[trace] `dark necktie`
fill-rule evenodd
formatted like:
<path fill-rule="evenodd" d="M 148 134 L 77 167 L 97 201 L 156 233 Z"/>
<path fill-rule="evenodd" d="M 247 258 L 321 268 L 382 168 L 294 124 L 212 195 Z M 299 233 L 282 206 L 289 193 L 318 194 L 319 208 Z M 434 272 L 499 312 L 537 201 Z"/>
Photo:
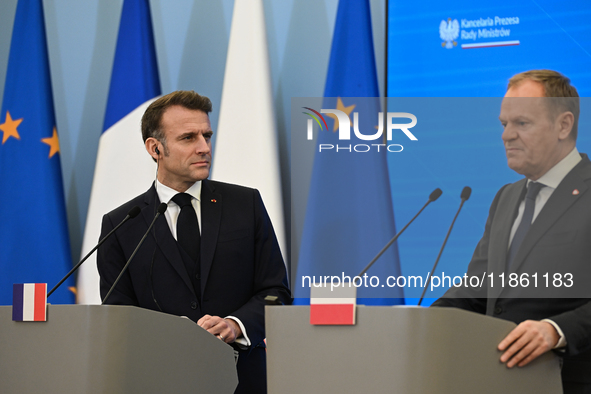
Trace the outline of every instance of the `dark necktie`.
<path fill-rule="evenodd" d="M 527 193 L 525 199 L 525 207 L 521 221 L 517 229 L 508 252 L 507 263 L 507 267 L 510 268 L 513 261 L 528 231 L 531 226 L 535 207 L 535 200 L 540 190 L 545 185 L 535 182 L 530 182 L 527 189 Z"/>
<path fill-rule="evenodd" d="M 186 193 L 177 193 L 172 199 L 181 209 L 177 221 L 177 240 L 179 244 L 192 259 L 193 261 L 198 262 L 200 251 L 200 235 L 197 216 L 195 211 L 191 203 L 192 197 Z"/>

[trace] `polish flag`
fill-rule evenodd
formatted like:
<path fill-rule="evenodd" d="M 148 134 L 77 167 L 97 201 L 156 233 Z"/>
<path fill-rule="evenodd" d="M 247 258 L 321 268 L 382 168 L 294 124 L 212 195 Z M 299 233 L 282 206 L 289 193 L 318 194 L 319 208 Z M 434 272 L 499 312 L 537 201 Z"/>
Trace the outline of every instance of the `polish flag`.
<path fill-rule="evenodd" d="M 13 321 L 47 321 L 47 283 L 27 283 L 25 284 L 13 284 Z"/>
<path fill-rule="evenodd" d="M 355 325 L 356 317 L 356 287 L 346 284 L 338 287 L 328 285 L 318 288 L 312 287 L 311 291 L 310 306 L 310 324 L 315 325 Z"/>

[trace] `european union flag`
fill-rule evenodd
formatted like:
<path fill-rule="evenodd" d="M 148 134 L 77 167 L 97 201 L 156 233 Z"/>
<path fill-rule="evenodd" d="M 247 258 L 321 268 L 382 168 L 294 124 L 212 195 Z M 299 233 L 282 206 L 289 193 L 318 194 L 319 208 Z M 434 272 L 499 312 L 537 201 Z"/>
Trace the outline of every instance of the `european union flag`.
<path fill-rule="evenodd" d="M 71 260 L 59 154 L 60 150 L 54 111 L 43 15 L 42 0 L 20 0 L 17 5 L 0 119 L 1 142 L 0 148 L 0 304 L 11 305 L 13 283 L 34 282 L 43 282 L 52 287 L 67 273 L 72 264 Z M 71 280 L 54 293 L 49 301 L 55 303 L 73 303 L 74 295 L 67 287 L 72 284 Z"/>
<path fill-rule="evenodd" d="M 302 287 L 302 275 L 315 276 L 317 281 L 322 276 L 356 276 L 396 233 L 386 158 L 387 148 L 370 145 L 385 143 L 381 138 L 372 142 L 360 139 L 352 135 L 350 140 L 339 140 L 339 123 L 336 115 L 327 114 L 328 130 L 321 130 L 318 135 L 318 143 L 343 148 L 326 151 L 316 151 L 298 265 L 298 274 L 293 284 L 296 299 L 309 297 L 310 289 Z M 323 109 L 340 109 L 354 122 L 354 113 L 358 112 L 358 130 L 365 135 L 377 135 L 380 108 L 369 2 L 356 0 L 340 0 L 338 10 L 325 89 Z M 357 289 L 360 304 L 389 304 L 402 302 L 403 292 L 399 287 L 390 287 L 386 282 L 389 276 L 400 276 L 400 268 L 397 245 L 395 243 L 366 274 L 370 277 L 375 276 L 379 281 L 367 281 Z"/>

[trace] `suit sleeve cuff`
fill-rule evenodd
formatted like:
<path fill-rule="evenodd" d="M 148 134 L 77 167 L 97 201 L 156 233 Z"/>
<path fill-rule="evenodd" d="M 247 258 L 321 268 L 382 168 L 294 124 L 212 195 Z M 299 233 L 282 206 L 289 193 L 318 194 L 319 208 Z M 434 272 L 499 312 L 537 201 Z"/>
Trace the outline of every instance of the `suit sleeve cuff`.
<path fill-rule="evenodd" d="M 236 338 L 235 343 L 239 345 L 243 348 L 247 348 L 251 346 L 251 342 L 249 338 L 248 337 L 246 330 L 242 322 L 237 318 L 233 316 L 227 316 L 226 319 L 231 319 L 235 321 L 239 326 L 242 332 L 242 336 L 238 338 Z"/>
<path fill-rule="evenodd" d="M 555 329 L 559 335 L 559 339 L 557 343 L 554 347 L 553 349 L 557 349 L 564 348 L 567 344 L 567 342 L 565 336 L 563 332 L 560 328 L 557 323 L 556 324 L 553 320 L 547 319 L 543 319 L 542 321 L 546 322 L 552 325 Z"/>

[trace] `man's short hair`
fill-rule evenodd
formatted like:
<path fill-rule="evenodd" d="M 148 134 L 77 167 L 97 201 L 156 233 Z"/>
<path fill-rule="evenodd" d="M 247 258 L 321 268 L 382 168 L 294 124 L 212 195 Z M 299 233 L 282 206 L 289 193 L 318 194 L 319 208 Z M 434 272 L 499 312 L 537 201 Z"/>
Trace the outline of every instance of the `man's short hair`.
<path fill-rule="evenodd" d="M 161 142 L 166 150 L 166 141 L 164 132 L 161 126 L 161 122 L 163 114 L 167 109 L 173 106 L 180 106 L 192 110 L 199 110 L 209 114 L 212 110 L 212 104 L 210 99 L 193 91 L 175 91 L 159 98 L 149 105 L 142 117 L 141 124 L 142 135 L 144 142 L 151 137 L 156 139 Z"/>
<path fill-rule="evenodd" d="M 540 83 L 543 87 L 545 97 L 556 98 L 556 100 L 551 100 L 551 105 L 553 113 L 554 118 L 561 113 L 568 111 L 572 112 L 574 116 L 574 120 L 571 134 L 572 138 L 576 141 L 578 129 L 578 121 L 580 110 L 579 95 L 575 87 L 571 85 L 569 78 L 558 72 L 551 70 L 531 70 L 514 75 L 509 81 L 507 89 L 508 90 L 519 85 L 523 82 L 529 80 Z"/>

